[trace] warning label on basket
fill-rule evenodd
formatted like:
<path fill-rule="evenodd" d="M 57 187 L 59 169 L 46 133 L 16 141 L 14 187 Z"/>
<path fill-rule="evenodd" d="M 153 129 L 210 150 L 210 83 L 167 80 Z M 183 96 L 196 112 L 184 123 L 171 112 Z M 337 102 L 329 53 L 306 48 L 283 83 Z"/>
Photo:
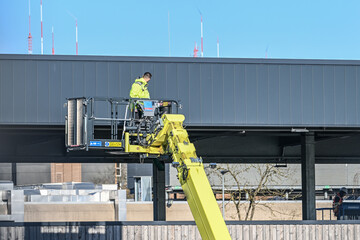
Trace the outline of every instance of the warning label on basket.
<path fill-rule="evenodd" d="M 90 141 L 90 146 L 97 147 L 101 147 L 102 146 L 102 142 L 100 141 Z"/>
<path fill-rule="evenodd" d="M 105 147 L 122 147 L 122 143 L 120 142 L 105 142 Z"/>

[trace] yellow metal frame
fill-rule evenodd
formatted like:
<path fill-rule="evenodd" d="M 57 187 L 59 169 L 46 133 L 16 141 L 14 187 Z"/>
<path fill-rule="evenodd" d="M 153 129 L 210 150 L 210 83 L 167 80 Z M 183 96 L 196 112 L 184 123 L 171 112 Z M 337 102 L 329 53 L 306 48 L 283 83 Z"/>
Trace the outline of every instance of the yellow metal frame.
<path fill-rule="evenodd" d="M 130 136 L 136 136 L 136 134 L 129 134 L 127 131 L 125 134 L 125 152 L 130 153 L 139 153 L 150 154 L 159 155 L 164 154 L 164 152 L 161 146 L 156 147 L 150 146 L 151 147 L 146 147 L 138 145 L 131 145 L 129 140 L 130 138 Z"/>
<path fill-rule="evenodd" d="M 125 132 L 125 151 L 131 153 L 160 154 L 170 154 L 173 160 L 177 165 L 178 177 L 179 179 L 202 239 L 231 239 L 230 235 L 217 203 L 206 175 L 204 169 L 201 159 L 197 157 L 195 147 L 189 140 L 187 131 L 183 127 L 184 116 L 179 114 L 164 114 L 162 117 L 163 124 L 156 129 L 154 134 L 150 134 L 146 139 L 149 147 L 145 147 L 137 145 L 130 145 L 129 139 L 130 134 Z"/>

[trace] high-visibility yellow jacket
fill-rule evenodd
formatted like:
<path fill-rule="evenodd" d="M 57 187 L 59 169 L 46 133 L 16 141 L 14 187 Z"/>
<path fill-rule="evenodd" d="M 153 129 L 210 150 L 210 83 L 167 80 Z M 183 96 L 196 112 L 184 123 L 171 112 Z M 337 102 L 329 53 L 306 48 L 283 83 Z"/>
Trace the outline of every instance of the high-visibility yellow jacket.
<path fill-rule="evenodd" d="M 147 86 L 148 85 L 146 81 L 142 78 L 138 79 L 136 79 L 132 86 L 131 90 L 130 91 L 130 97 L 133 98 L 143 98 L 150 99 L 150 95 Z"/>

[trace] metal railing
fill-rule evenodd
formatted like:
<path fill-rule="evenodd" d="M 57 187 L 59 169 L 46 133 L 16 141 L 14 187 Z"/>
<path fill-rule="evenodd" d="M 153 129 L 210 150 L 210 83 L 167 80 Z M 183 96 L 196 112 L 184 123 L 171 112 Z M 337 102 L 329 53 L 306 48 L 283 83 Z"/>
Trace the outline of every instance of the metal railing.
<path fill-rule="evenodd" d="M 110 126 L 110 137 L 106 139 L 122 141 L 124 137 L 124 133 L 131 124 L 137 124 L 132 122 L 139 122 L 140 120 L 136 118 L 136 114 L 135 106 L 139 106 L 145 101 L 150 102 L 153 107 L 153 112 L 155 109 L 161 113 L 173 113 L 178 114 L 178 109 L 181 108 L 178 101 L 166 99 L 142 99 L 132 98 L 133 99 L 124 98 L 88 97 L 90 98 L 81 97 L 77 98 L 67 98 L 67 114 L 65 120 L 66 124 L 65 128 L 66 140 L 66 145 L 69 149 L 84 149 L 88 150 L 90 141 L 93 139 L 95 134 L 94 129 L 95 125 Z M 120 137 L 118 134 L 120 125 L 124 128 Z M 123 118 L 119 117 L 123 114 Z M 105 116 L 100 116 L 105 114 Z"/>
<path fill-rule="evenodd" d="M 324 211 L 329 211 L 330 219 L 331 220 L 332 220 L 333 208 L 317 208 L 316 211 L 321 211 L 322 217 L 321 221 L 322 220 L 324 220 Z"/>

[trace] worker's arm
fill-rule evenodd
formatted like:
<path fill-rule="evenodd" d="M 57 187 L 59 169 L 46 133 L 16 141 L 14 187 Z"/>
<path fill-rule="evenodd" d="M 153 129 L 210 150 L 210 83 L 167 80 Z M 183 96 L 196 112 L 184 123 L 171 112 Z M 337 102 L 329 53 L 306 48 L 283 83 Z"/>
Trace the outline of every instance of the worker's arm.
<path fill-rule="evenodd" d="M 132 86 L 132 87 L 130 91 L 130 97 L 133 98 L 140 98 L 142 91 L 143 91 L 140 85 L 136 83 L 135 82 Z"/>

